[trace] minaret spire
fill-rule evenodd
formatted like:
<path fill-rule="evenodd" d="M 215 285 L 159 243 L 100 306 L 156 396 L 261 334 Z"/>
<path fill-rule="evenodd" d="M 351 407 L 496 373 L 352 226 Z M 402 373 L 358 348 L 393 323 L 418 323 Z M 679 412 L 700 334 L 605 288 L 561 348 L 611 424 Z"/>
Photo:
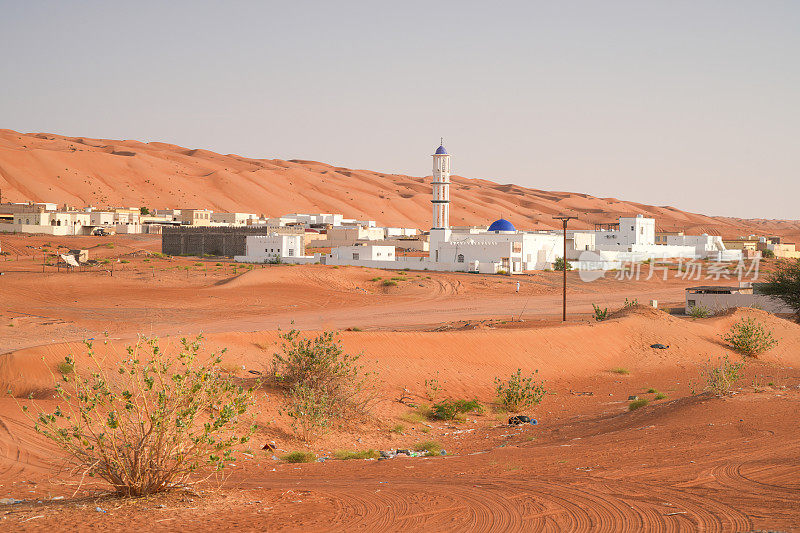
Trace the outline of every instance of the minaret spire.
<path fill-rule="evenodd" d="M 449 197 L 450 175 L 450 157 L 443 145 L 443 136 L 440 139 L 440 145 L 433 156 L 433 196 L 432 200 L 433 208 L 433 212 L 432 229 L 449 229 Z"/>

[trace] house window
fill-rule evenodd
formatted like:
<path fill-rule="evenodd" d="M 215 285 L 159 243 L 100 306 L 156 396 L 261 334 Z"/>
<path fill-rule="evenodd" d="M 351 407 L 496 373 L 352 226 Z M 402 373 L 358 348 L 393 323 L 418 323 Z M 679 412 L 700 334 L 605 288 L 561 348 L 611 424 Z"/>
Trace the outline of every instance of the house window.
<path fill-rule="evenodd" d="M 360 256 L 360 254 L 358 253 L 353 253 L 352 256 L 353 260 L 359 260 Z"/>
<path fill-rule="evenodd" d="M 634 231 L 635 227 L 634 229 L 634 226 L 631 226 L 631 230 Z"/>
<path fill-rule="evenodd" d="M 464 263 L 465 258 L 463 254 L 458 254 L 457 258 L 457 262 L 460 263 Z"/>
<path fill-rule="evenodd" d="M 288 256 L 294 256 L 294 251 L 293 249 L 289 249 L 288 252 Z"/>
<path fill-rule="evenodd" d="M 696 304 L 696 300 L 688 300 L 688 306 L 690 307 L 694 307 Z"/>

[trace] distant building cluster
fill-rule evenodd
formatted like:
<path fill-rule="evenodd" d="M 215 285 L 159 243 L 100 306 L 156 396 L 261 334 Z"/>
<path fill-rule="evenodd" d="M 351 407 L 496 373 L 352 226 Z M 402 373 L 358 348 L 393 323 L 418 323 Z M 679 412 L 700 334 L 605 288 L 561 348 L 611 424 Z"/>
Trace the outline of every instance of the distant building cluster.
<path fill-rule="evenodd" d="M 511 221 L 501 218 L 483 227 L 450 226 L 450 155 L 442 144 L 433 153 L 432 206 L 432 225 L 428 232 L 416 228 L 379 226 L 375 221 L 344 218 L 343 214 L 288 214 L 272 218 L 252 213 L 218 212 L 207 209 L 86 208 L 79 209 L 48 203 L 0 203 L 0 232 L 40 233 L 59 236 L 125 233 L 162 234 L 162 252 L 171 255 L 208 255 L 233 257 L 236 261 L 253 263 L 282 262 L 366 266 L 384 268 L 516 274 L 524 271 L 553 268 L 557 260 L 565 257 L 576 268 L 582 270 L 606 270 L 619 267 L 624 263 L 673 258 L 699 258 L 725 262 L 770 255 L 777 257 L 800 257 L 793 244 L 781 242 L 779 238 L 750 236 L 732 240 L 710 235 L 686 235 L 682 232 L 657 231 L 655 219 L 638 215 L 605 224 L 596 224 L 594 230 L 543 231 L 518 231 Z"/>

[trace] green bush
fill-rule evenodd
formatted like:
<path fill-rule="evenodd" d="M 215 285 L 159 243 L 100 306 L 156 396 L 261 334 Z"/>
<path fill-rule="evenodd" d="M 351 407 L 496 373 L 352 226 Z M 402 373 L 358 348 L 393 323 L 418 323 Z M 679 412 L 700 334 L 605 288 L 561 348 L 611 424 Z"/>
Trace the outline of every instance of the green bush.
<path fill-rule="evenodd" d="M 729 344 L 733 349 L 743 354 L 753 356 L 759 355 L 777 344 L 777 340 L 773 338 L 772 333 L 765 328 L 763 324 L 751 317 L 745 317 L 733 325 L 728 333 L 722 336 L 723 340 Z"/>
<path fill-rule="evenodd" d="M 281 411 L 292 419 L 292 428 L 295 434 L 308 441 L 324 432 L 330 424 L 333 410 L 330 398 L 324 390 L 317 390 L 303 383 L 296 383 L 287 393 L 285 401 L 285 409 Z"/>
<path fill-rule="evenodd" d="M 709 361 L 701 372 L 706 384 L 705 389 L 721 396 L 728 394 L 732 386 L 742 378 L 745 366 L 745 362 L 744 358 L 739 362 L 732 363 L 727 356 L 722 357 L 716 366 Z"/>
<path fill-rule="evenodd" d="M 765 249 L 761 251 L 762 258 L 767 259 L 771 259 L 775 258 L 775 254 L 773 250 Z"/>
<path fill-rule="evenodd" d="M 629 411 L 633 411 L 645 406 L 649 404 L 649 400 L 645 398 L 640 398 L 630 402 L 628 407 Z"/>
<path fill-rule="evenodd" d="M 430 416 L 432 419 L 439 420 L 451 421 L 461 417 L 466 414 L 472 412 L 483 413 L 483 407 L 476 399 L 471 400 L 446 400 L 436 403 L 431 406 Z"/>
<path fill-rule="evenodd" d="M 607 319 L 609 314 L 608 308 L 601 309 L 598 305 L 592 303 L 594 311 L 594 317 L 596 321 L 603 321 Z"/>
<path fill-rule="evenodd" d="M 623 305 L 623 309 L 626 309 L 634 307 L 638 305 L 638 299 L 634 299 L 630 300 L 627 298 L 625 298 L 625 301 Z"/>
<path fill-rule="evenodd" d="M 395 286 L 397 285 L 397 282 L 392 280 L 384 280 L 382 283 L 382 285 L 386 287 Z"/>
<path fill-rule="evenodd" d="M 299 451 L 295 451 L 287 454 L 281 457 L 281 459 L 287 462 L 292 463 L 310 463 L 316 461 L 316 455 L 312 452 Z"/>
<path fill-rule="evenodd" d="M 57 406 L 50 413 L 34 402 L 35 413 L 31 415 L 35 430 L 61 448 L 69 462 L 82 474 L 103 479 L 118 493 L 127 496 L 142 496 L 189 485 L 204 477 L 203 470 L 221 470 L 231 461 L 235 447 L 248 441 L 255 427 L 244 422 L 244 416 L 253 403 L 252 390 L 246 390 L 221 375 L 221 353 L 199 358 L 202 336 L 193 340 L 181 339 L 181 350 L 177 354 L 162 352 L 156 339 L 142 339 L 127 348 L 127 354 L 113 374 L 105 371 L 101 362 L 110 360 L 107 355 L 97 357 L 92 342 L 87 341 L 86 368 L 83 373 L 73 358 L 64 359 L 66 364 L 73 365 L 74 378 L 63 377 L 56 385 Z"/>
<path fill-rule="evenodd" d="M 610 372 L 622 375 L 627 375 L 631 373 L 628 369 L 621 367 L 616 367 L 610 370 L 612 371 Z"/>
<path fill-rule="evenodd" d="M 543 382 L 533 382 L 534 378 L 538 371 L 534 371 L 533 375 L 524 378 L 519 368 L 507 381 L 503 381 L 499 378 L 495 378 L 495 386 L 497 395 L 500 402 L 507 410 L 515 413 L 532 406 L 539 404 L 547 392 Z"/>
<path fill-rule="evenodd" d="M 699 306 L 696 305 L 689 308 L 689 315 L 693 318 L 706 318 L 711 316 L 711 312 L 709 308 L 701 305 Z"/>
<path fill-rule="evenodd" d="M 344 352 L 338 334 L 331 332 L 324 332 L 312 338 L 304 337 L 298 330 L 294 329 L 280 336 L 283 341 L 281 353 L 274 353 L 271 368 L 267 370 L 276 384 L 288 389 L 286 414 L 294 419 L 293 428 L 302 430 L 303 438 L 307 439 L 326 429 L 332 419 L 354 414 L 366 414 L 374 398 L 371 385 L 371 373 L 365 372 L 360 362 L 361 354 L 349 354 Z"/>
<path fill-rule="evenodd" d="M 659 392 L 654 396 L 654 400 L 659 400 L 666 399 L 667 397 L 667 395 Z"/>
<path fill-rule="evenodd" d="M 569 271 L 573 269 L 573 266 L 568 261 L 565 263 L 564 257 L 557 257 L 555 261 L 553 266 L 553 270 L 558 271 L 563 271 L 565 268 L 566 263 L 566 270 Z"/>

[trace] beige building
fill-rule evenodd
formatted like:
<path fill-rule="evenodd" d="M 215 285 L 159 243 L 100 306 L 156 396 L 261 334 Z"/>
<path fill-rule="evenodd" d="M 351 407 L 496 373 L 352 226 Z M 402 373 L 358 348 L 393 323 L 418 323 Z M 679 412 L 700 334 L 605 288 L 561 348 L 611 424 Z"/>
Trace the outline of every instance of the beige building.
<path fill-rule="evenodd" d="M 195 226 L 211 226 L 212 218 L 211 220 L 212 212 L 213 211 L 204 209 L 182 209 L 180 215 L 181 224 Z"/>

